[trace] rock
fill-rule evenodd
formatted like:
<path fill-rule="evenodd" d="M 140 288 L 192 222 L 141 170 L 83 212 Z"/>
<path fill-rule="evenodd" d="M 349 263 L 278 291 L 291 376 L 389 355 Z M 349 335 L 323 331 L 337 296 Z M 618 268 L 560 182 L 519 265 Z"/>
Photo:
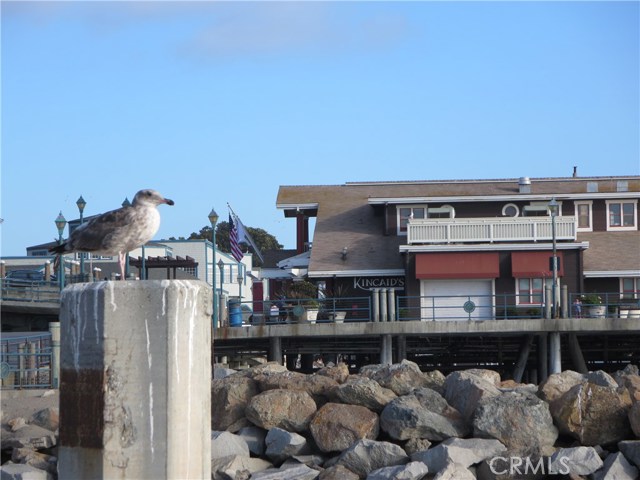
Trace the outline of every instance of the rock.
<path fill-rule="evenodd" d="M 473 368 L 465 370 L 466 373 L 482 378 L 488 381 L 494 385 L 494 386 L 499 387 L 501 383 L 501 378 L 499 373 L 492 370 L 486 369 Z"/>
<path fill-rule="evenodd" d="M 313 468 L 318 467 L 324 464 L 327 459 L 325 456 L 314 454 L 304 454 L 302 455 L 294 455 L 285 461 L 284 464 L 291 464 L 300 463 L 304 464 Z"/>
<path fill-rule="evenodd" d="M 342 465 L 362 478 L 365 478 L 370 472 L 386 466 L 402 465 L 409 462 L 409 458 L 401 447 L 389 442 L 378 441 L 363 439 L 357 441 L 341 454 L 336 462 Z"/>
<path fill-rule="evenodd" d="M 253 397 L 247 406 L 245 412 L 246 416 L 253 424 L 268 430 L 272 428 L 281 428 L 293 432 L 298 432 L 306 430 L 317 409 L 315 402 L 307 392 L 303 391 L 278 389 L 265 391 Z"/>
<path fill-rule="evenodd" d="M 257 472 L 263 471 L 273 467 L 271 463 L 265 460 L 257 458 L 252 458 L 245 456 L 232 455 L 225 457 L 213 459 L 211 464 L 212 476 L 212 480 L 225 480 L 241 478 L 245 478 L 249 479 L 251 475 Z"/>
<path fill-rule="evenodd" d="M 25 427 L 27 424 L 26 420 L 22 417 L 17 417 L 8 421 L 7 424 L 10 427 L 12 432 L 15 432 L 21 428 Z"/>
<path fill-rule="evenodd" d="M 30 448 L 34 450 L 50 448 L 57 444 L 55 433 L 35 425 L 27 425 L 14 432 L 3 433 L 1 440 L 1 449 L 5 450 L 13 448 Z"/>
<path fill-rule="evenodd" d="M 595 448 L 582 446 L 571 448 L 560 448 L 551 456 L 548 464 L 549 472 L 556 472 L 560 474 L 589 475 L 595 472 L 603 466 L 603 462 Z"/>
<path fill-rule="evenodd" d="M 601 386 L 614 388 L 618 388 L 619 385 L 613 377 L 607 373 L 601 370 L 589 372 L 585 375 L 585 380 L 590 383 Z"/>
<path fill-rule="evenodd" d="M 266 456 L 271 459 L 274 463 L 278 464 L 295 455 L 307 454 L 312 453 L 305 438 L 301 435 L 278 428 L 273 428 L 268 431 L 265 440 L 266 449 L 265 452 Z"/>
<path fill-rule="evenodd" d="M 348 367 L 346 363 L 341 362 L 337 365 L 330 367 L 324 367 L 318 370 L 317 375 L 326 376 L 334 380 L 340 384 L 344 383 L 348 378 L 350 376 Z"/>
<path fill-rule="evenodd" d="M 39 411 L 34 414 L 31 418 L 30 423 L 34 424 L 41 427 L 54 432 L 59 428 L 59 407 L 50 407 Z"/>
<path fill-rule="evenodd" d="M 265 444 L 265 439 L 267 432 L 263 429 L 259 427 L 254 426 L 244 427 L 236 433 L 245 440 L 248 446 L 250 453 L 256 456 L 260 456 L 264 454 Z"/>
<path fill-rule="evenodd" d="M 250 452 L 247 443 L 241 436 L 225 431 L 213 431 L 211 435 L 212 440 L 211 445 L 211 459 L 217 459 L 229 456 L 243 456 L 250 457 Z"/>
<path fill-rule="evenodd" d="M 584 380 L 584 375 L 571 370 L 566 370 L 562 372 L 550 375 L 546 380 L 539 385 L 539 391 L 538 396 L 547 402 L 551 402 L 563 395 L 576 385 L 582 383 Z"/>
<path fill-rule="evenodd" d="M 314 374 L 310 375 L 294 372 L 285 371 L 273 373 L 256 375 L 254 378 L 262 391 L 277 389 L 297 390 L 307 392 L 320 407 L 332 398 L 334 389 L 339 385 L 337 381 L 327 376 Z"/>
<path fill-rule="evenodd" d="M 559 398 L 553 401 L 550 405 L 552 415 L 561 432 L 573 436 L 584 446 L 607 445 L 631 438 L 632 433 L 629 423 L 628 413 L 631 403 L 628 391 L 624 389 L 618 390 L 614 388 L 596 385 L 585 381 L 576 385 Z"/>
<path fill-rule="evenodd" d="M 476 477 L 470 470 L 463 466 L 455 463 L 448 463 L 445 468 L 438 472 L 438 473 L 433 480 L 476 480 Z"/>
<path fill-rule="evenodd" d="M 446 467 L 448 463 L 454 463 L 465 468 L 482 461 L 496 456 L 505 454 L 508 450 L 500 441 L 492 439 L 467 439 L 451 438 L 428 450 L 412 454 L 411 459 L 415 461 L 420 461 L 427 465 L 430 472 L 438 472 Z"/>
<path fill-rule="evenodd" d="M 628 390 L 631 397 L 632 401 L 636 402 L 640 401 L 640 375 L 625 375 L 617 377 L 619 381 L 619 385 L 624 388 Z"/>
<path fill-rule="evenodd" d="M 515 391 L 511 391 L 485 400 L 477 407 L 473 422 L 474 436 L 485 438 L 495 438 L 504 444 L 511 453 L 537 458 L 550 453 L 558 435 L 558 431 L 553 423 L 548 404 L 532 394 Z"/>
<path fill-rule="evenodd" d="M 318 480 L 359 480 L 360 476 L 348 469 L 342 465 L 338 464 L 327 468 L 319 474 Z"/>
<path fill-rule="evenodd" d="M 640 468 L 640 440 L 632 440 L 628 441 L 622 441 L 618 443 L 619 450 L 625 457 L 629 462 Z"/>
<path fill-rule="evenodd" d="M 420 462 L 413 461 L 406 464 L 380 468 L 368 474 L 366 478 L 368 480 L 421 480 L 428 472 L 427 466 Z"/>
<path fill-rule="evenodd" d="M 234 374 L 238 372 L 237 371 L 233 369 L 221 367 L 217 365 L 214 365 L 213 370 L 213 379 L 222 379 L 229 376 Z"/>
<path fill-rule="evenodd" d="M 250 378 L 236 374 L 219 380 L 215 379 L 212 382 L 212 396 L 211 407 L 212 429 L 220 431 L 223 430 L 236 431 L 243 427 L 242 421 L 245 420 L 245 410 L 248 404 L 253 397 L 260 393 L 258 384 Z"/>
<path fill-rule="evenodd" d="M 428 449 L 431 445 L 430 441 L 426 439 L 415 438 L 411 438 L 404 444 L 403 448 L 408 455 L 412 455 L 414 453 L 424 451 Z"/>
<path fill-rule="evenodd" d="M 366 377 L 358 376 L 353 376 L 356 377 L 340 385 L 335 391 L 336 398 L 343 403 L 363 406 L 373 411 L 380 412 L 392 400 L 396 398 L 396 394 L 391 390 L 383 387 L 375 381 Z"/>
<path fill-rule="evenodd" d="M 14 448 L 11 457 L 12 462 L 29 465 L 40 470 L 44 470 L 54 475 L 57 475 L 57 459 L 55 456 L 49 455 L 35 451 L 29 448 Z"/>
<path fill-rule="evenodd" d="M 404 395 L 409 393 L 416 388 L 427 387 L 433 381 L 421 372 L 417 364 L 404 359 L 401 363 L 384 366 L 374 371 L 370 377 L 382 386 L 391 390 L 397 395 Z"/>
<path fill-rule="evenodd" d="M 640 438 L 640 401 L 635 401 L 629 410 L 628 414 L 629 424 L 630 422 L 630 427 L 637 438 Z"/>
<path fill-rule="evenodd" d="M 593 475 L 594 480 L 637 480 L 640 472 L 637 468 L 629 463 L 621 452 L 611 454 L 605 459 L 603 468 Z"/>
<path fill-rule="evenodd" d="M 459 412 L 449 405 L 443 397 L 435 391 L 428 388 L 419 388 L 410 394 L 399 397 L 392 401 L 385 407 L 380 416 L 381 429 L 397 440 L 406 440 L 412 438 L 425 438 L 432 441 L 441 441 L 451 437 L 458 437 L 465 436 L 470 430 Z"/>
<path fill-rule="evenodd" d="M 255 473 L 251 476 L 251 480 L 313 480 L 319 477 L 319 472 L 303 464 L 299 464 L 295 466 L 288 466 L 277 469 L 274 468 Z"/>
<path fill-rule="evenodd" d="M 4 465 L 0 466 L 0 480 L 53 480 L 54 476 L 46 471 L 38 469 L 30 465 L 24 464 L 5 463 Z"/>
<path fill-rule="evenodd" d="M 444 384 L 444 397 L 449 404 L 461 413 L 464 419 L 470 423 L 480 400 L 499 395 L 501 393 L 493 383 L 476 375 L 463 371 L 450 373 L 446 378 Z"/>
<path fill-rule="evenodd" d="M 444 384 L 446 377 L 441 372 L 437 370 L 425 372 L 424 371 L 423 375 L 426 381 L 426 387 L 434 390 L 441 394 L 445 393 L 444 392 Z"/>
<path fill-rule="evenodd" d="M 377 414 L 362 406 L 332 403 L 326 403 L 316 414 L 310 424 L 310 431 L 319 449 L 324 452 L 341 451 L 351 446 L 356 440 L 366 438 L 371 440 L 377 438 L 379 431 L 379 419 Z"/>

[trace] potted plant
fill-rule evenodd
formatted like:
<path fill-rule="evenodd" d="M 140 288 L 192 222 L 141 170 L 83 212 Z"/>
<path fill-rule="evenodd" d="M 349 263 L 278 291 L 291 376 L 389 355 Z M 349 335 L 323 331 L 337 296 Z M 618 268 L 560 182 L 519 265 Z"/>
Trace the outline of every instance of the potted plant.
<path fill-rule="evenodd" d="M 592 294 L 587 294 L 582 297 L 582 303 L 589 317 L 596 318 L 605 318 L 607 311 L 607 306 L 603 304 L 602 297 L 595 293 L 590 293 Z"/>

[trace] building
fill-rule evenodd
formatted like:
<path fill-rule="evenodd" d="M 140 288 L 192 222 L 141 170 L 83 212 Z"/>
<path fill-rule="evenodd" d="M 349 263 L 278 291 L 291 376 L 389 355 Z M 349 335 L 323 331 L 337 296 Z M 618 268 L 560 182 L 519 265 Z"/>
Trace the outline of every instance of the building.
<path fill-rule="evenodd" d="M 534 315 L 539 316 L 549 292 L 553 291 L 551 258 L 555 252 L 559 259 L 557 266 L 556 300 L 559 307 L 586 293 L 598 293 L 609 304 L 637 302 L 640 289 L 640 231 L 638 227 L 638 200 L 640 196 L 640 177 L 636 176 L 573 178 L 533 178 L 472 180 L 386 182 L 350 182 L 342 185 L 280 186 L 276 204 L 287 218 L 296 218 L 297 250 L 303 253 L 312 233 L 312 247 L 307 272 L 308 278 L 329 291 L 341 289 L 354 296 L 367 295 L 373 289 L 393 290 L 397 297 L 422 297 L 420 306 L 406 304 L 409 319 L 438 320 Z M 558 205 L 557 217 L 552 218 L 549 206 L 553 199 Z M 314 232 L 308 232 L 309 218 L 316 219 Z M 565 287 L 567 295 L 563 302 L 561 295 Z"/>

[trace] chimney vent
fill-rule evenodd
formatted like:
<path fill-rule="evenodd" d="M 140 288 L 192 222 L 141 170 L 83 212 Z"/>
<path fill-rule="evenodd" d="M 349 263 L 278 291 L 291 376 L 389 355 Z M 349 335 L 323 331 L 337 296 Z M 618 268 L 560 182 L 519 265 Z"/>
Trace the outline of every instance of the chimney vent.
<path fill-rule="evenodd" d="M 531 181 L 529 177 L 520 177 L 519 181 L 518 182 L 519 188 L 519 192 L 522 193 L 531 193 Z"/>

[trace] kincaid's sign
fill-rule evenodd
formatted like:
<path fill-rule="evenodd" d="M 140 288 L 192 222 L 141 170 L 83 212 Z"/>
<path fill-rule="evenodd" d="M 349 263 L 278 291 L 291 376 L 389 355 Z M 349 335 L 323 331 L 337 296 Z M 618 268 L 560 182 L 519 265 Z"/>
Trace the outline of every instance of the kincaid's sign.
<path fill-rule="evenodd" d="M 405 277 L 354 277 L 354 289 L 370 290 L 376 288 L 387 288 L 404 289 L 405 285 Z"/>

